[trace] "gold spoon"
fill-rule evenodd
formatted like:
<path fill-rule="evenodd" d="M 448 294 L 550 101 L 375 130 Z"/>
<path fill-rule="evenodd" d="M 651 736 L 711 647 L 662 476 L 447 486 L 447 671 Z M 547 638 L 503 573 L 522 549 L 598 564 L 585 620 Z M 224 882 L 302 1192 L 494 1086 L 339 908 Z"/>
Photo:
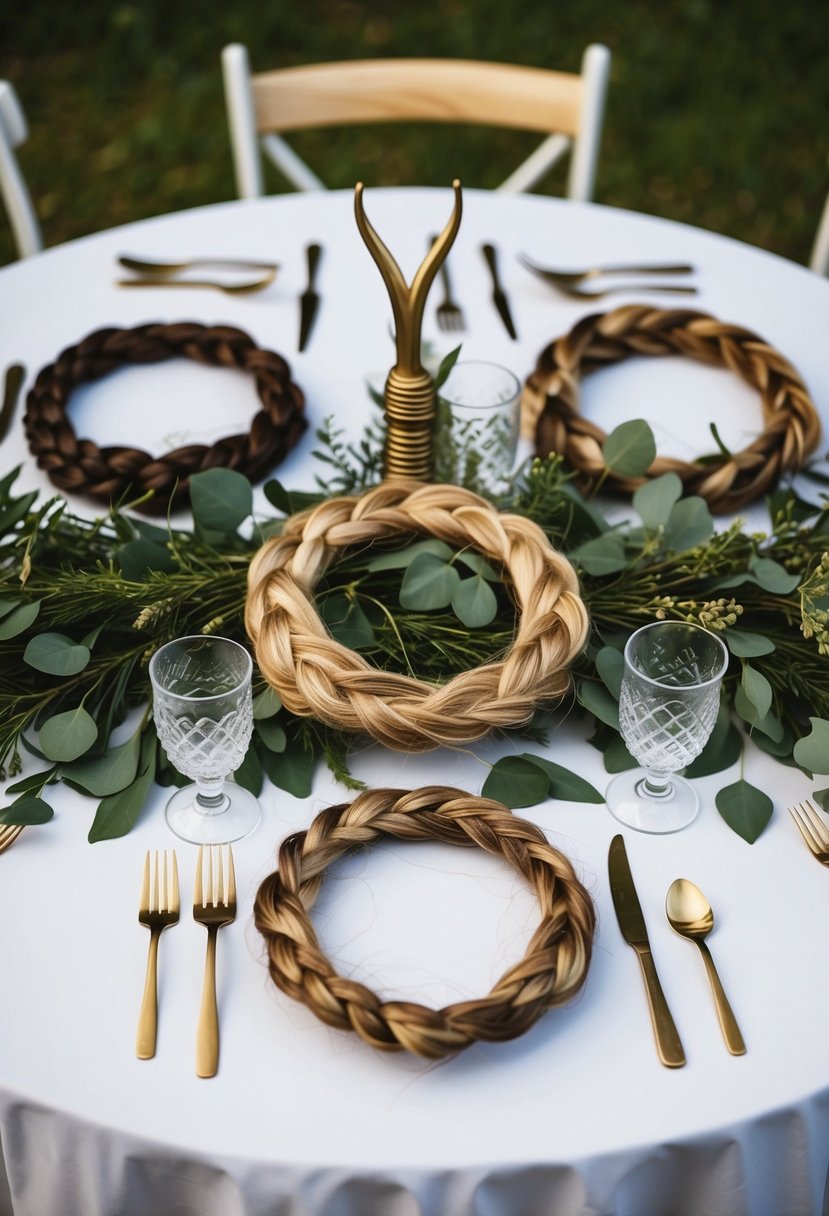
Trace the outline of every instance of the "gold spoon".
<path fill-rule="evenodd" d="M 690 880 L 679 878 L 672 883 L 666 898 L 666 913 L 670 924 L 677 933 L 695 942 L 698 946 L 702 955 L 713 993 L 720 1025 L 729 1051 L 735 1055 L 745 1054 L 746 1047 L 732 1010 L 724 991 L 712 958 L 704 940 L 714 926 L 713 910 L 701 890 Z"/>

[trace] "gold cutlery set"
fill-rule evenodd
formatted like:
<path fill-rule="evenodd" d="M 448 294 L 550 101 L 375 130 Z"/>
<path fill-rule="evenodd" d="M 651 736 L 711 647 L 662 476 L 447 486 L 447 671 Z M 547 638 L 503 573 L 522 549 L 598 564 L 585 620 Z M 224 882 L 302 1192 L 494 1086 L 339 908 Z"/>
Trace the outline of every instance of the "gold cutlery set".
<path fill-rule="evenodd" d="M 219 1051 L 219 1025 L 216 992 L 216 949 L 218 929 L 234 921 L 236 914 L 236 892 L 233 860 L 231 846 L 208 846 L 199 847 L 194 886 L 193 918 L 195 922 L 204 926 L 208 933 L 203 987 L 196 1042 L 196 1072 L 200 1078 L 214 1077 L 218 1069 Z M 178 923 L 180 910 L 179 876 L 175 851 L 147 853 L 144 864 L 138 919 L 151 933 L 144 990 L 140 1011 L 135 1052 L 140 1059 L 153 1058 L 156 1050 L 158 998 L 157 993 L 157 963 L 159 939 L 163 930 Z"/>
<path fill-rule="evenodd" d="M 245 259 L 207 257 L 178 261 L 149 259 L 122 254 L 118 259 L 120 266 L 132 272 L 133 277 L 118 279 L 116 285 L 124 287 L 212 288 L 231 295 L 245 295 L 261 291 L 274 281 L 279 265 L 274 263 Z M 520 252 L 517 256 L 522 266 L 560 294 L 576 300 L 596 300 L 615 293 L 652 292 L 691 296 L 697 290 L 693 285 L 644 282 L 638 282 L 639 277 L 681 276 L 693 273 L 694 267 L 688 264 L 617 265 L 573 270 L 558 270 L 541 266 Z M 314 242 L 306 247 L 307 285 L 299 298 L 300 311 L 299 352 L 305 351 L 322 300 L 314 285 L 323 248 Z M 510 304 L 499 274 L 497 250 L 490 242 L 480 247 L 492 280 L 492 301 L 510 337 L 516 341 L 517 332 Z M 445 260 L 440 269 L 443 297 L 436 310 L 439 328 L 445 332 L 457 332 L 466 328 L 462 309 L 453 297 L 447 265 Z M 205 276 L 193 277 L 190 272 L 212 271 L 253 273 L 255 277 L 235 278 Z M 612 282 L 621 276 L 636 279 L 634 283 Z"/>
<path fill-rule="evenodd" d="M 158 261 L 130 255 L 120 255 L 117 260 L 120 266 L 133 273 L 133 277 L 118 279 L 115 285 L 123 287 L 152 287 L 205 288 L 214 289 L 230 295 L 246 295 L 261 291 L 274 282 L 279 267 L 279 263 L 235 258 L 208 257 L 177 261 L 169 260 Z M 316 275 L 322 254 L 322 247 L 314 242 L 306 247 L 307 273 L 307 286 L 299 297 L 300 321 L 298 350 L 305 351 L 322 299 L 315 287 Z M 219 271 L 223 277 L 206 276 L 193 277 L 190 272 Z M 248 276 L 241 279 L 229 277 L 239 272 Z"/>
<path fill-rule="evenodd" d="M 517 257 L 522 266 L 556 292 L 571 299 L 593 301 L 612 294 L 661 293 L 686 296 L 695 294 L 697 287 L 685 283 L 639 282 L 639 277 L 684 276 L 694 273 L 694 267 L 686 263 L 600 266 L 574 270 L 554 269 L 541 266 L 521 252 Z M 497 250 L 490 242 L 480 247 L 492 280 L 492 301 L 510 337 L 517 340 L 517 332 L 511 308 L 499 274 Z M 436 310 L 439 328 L 446 333 L 465 329 L 462 309 L 453 297 L 445 261 L 441 269 L 443 297 Z M 634 278 L 634 282 L 613 282 L 620 277 Z"/>
<path fill-rule="evenodd" d="M 675 1068 L 683 1066 L 686 1061 L 684 1049 L 661 986 L 651 951 L 646 925 L 632 876 L 623 837 L 617 834 L 611 842 L 608 863 L 611 893 L 620 929 L 625 940 L 635 950 L 641 966 L 659 1058 L 666 1067 Z M 696 943 L 701 952 L 712 989 L 719 1021 L 728 1050 L 734 1055 L 746 1054 L 745 1044 L 704 939 L 710 933 L 714 923 L 713 911 L 699 888 L 687 879 L 677 879 L 670 887 L 666 901 L 666 913 L 669 922 L 676 932 Z"/>

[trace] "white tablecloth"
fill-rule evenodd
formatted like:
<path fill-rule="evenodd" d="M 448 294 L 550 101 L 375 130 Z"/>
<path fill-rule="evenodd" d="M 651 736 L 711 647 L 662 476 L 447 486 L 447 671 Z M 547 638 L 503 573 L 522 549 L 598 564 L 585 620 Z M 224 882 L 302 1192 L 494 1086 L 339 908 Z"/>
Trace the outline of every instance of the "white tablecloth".
<path fill-rule="evenodd" d="M 748 746 L 743 775 L 774 797 L 774 819 L 753 847 L 730 831 L 714 808 L 713 796 L 738 770 L 698 781 L 704 809 L 689 830 L 663 838 L 624 832 L 659 971 L 689 1057 L 685 1069 L 668 1071 L 657 1060 L 637 961 L 619 934 L 607 884 L 607 847 L 618 826 L 603 806 L 548 801 L 522 812 L 570 857 L 597 905 L 598 937 L 586 987 L 570 1006 L 549 1012 L 528 1035 L 510 1045 L 478 1046 L 442 1064 L 375 1053 L 355 1037 L 331 1030 L 271 986 L 251 918 L 252 899 L 283 837 L 347 794 L 322 767 L 306 801 L 266 786 L 262 827 L 234 848 L 240 897 L 239 918 L 219 936 L 220 1073 L 213 1081 L 196 1079 L 193 1054 L 205 935 L 189 918 L 195 850 L 178 842 L 184 916 L 160 944 L 160 1040 L 154 1061 L 138 1062 L 132 1051 L 148 938 L 135 919 L 144 849 L 170 846 L 159 789 L 129 837 L 93 846 L 85 841 L 95 804 L 62 787 L 54 793 L 55 820 L 26 832 L 0 862 L 0 1213 L 21 1216 L 137 1216 L 152 1212 L 207 1216 L 584 1216 L 601 1213 L 796 1216 L 823 1211 L 829 1161 L 829 1052 L 826 1045 L 828 875 L 808 855 L 784 808 L 813 789 L 806 777 Z M 364 381 L 393 362 L 385 288 L 355 228 L 350 194 L 332 193 L 216 206 L 146 222 L 72 243 L 0 272 L 0 361 L 23 360 L 31 374 L 97 326 L 191 319 L 236 324 L 287 357 L 306 393 L 312 429 L 276 474 L 291 487 L 310 486 L 314 427 L 330 414 L 357 437 L 371 409 Z M 462 356 L 493 358 L 525 376 L 542 346 L 593 307 L 555 297 L 516 263 L 519 249 L 553 265 L 646 259 L 695 262 L 700 294 L 690 305 L 756 330 L 792 360 L 827 418 L 829 282 L 774 256 L 680 225 L 591 205 L 466 192 L 464 221 L 450 263 L 468 322 Z M 389 844 L 352 858 L 338 870 L 315 913 L 324 945 L 339 966 L 378 989 L 434 1005 L 482 993 L 522 951 L 536 921 L 532 898 L 512 872 L 476 850 Z M 73 416 L 79 433 L 160 449 L 184 436 L 226 435 L 254 411 L 246 377 L 180 362 L 119 372 L 75 394 Z M 760 420 L 755 394 L 725 371 L 669 359 L 632 360 L 590 378 L 583 407 L 609 428 L 625 416 L 652 420 L 661 449 L 690 457 L 708 448 L 713 417 L 726 444 L 740 444 Z M 153 256 L 222 253 L 279 260 L 277 284 L 257 296 L 117 289 L 116 253 Z M 413 758 L 361 746 L 352 757 L 353 773 L 374 786 L 414 787 L 437 780 L 478 792 L 494 758 L 534 746 L 512 738 Z M 671 931 L 663 915 L 666 889 L 679 874 L 697 881 L 713 902 L 718 922 L 710 943 L 749 1049 L 740 1059 L 725 1051 L 698 951 Z M 367 213 L 410 277 L 451 208 L 451 191 L 379 190 L 366 192 Z M 319 283 L 324 302 L 309 349 L 295 353 L 306 241 L 325 245 Z M 601 758 L 574 726 L 555 732 L 545 753 L 604 788 Z M 511 342 L 493 308 L 480 243 L 496 242 L 520 337 Z M 50 489 L 27 455 L 19 421 L 2 448 L 4 470 L 24 460 L 20 485 Z M 429 306 L 425 334 L 442 354 L 457 341 L 439 333 Z M 630 298 L 669 306 L 669 298 L 637 295 L 596 303 L 601 311 Z"/>

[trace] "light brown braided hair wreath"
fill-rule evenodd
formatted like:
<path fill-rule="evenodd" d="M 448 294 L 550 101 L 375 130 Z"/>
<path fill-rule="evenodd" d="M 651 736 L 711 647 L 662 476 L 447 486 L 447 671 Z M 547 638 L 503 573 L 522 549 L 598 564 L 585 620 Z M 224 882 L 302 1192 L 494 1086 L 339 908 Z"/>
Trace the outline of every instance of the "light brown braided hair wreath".
<path fill-rule="evenodd" d="M 529 720 L 541 702 L 560 699 L 569 685 L 568 667 L 585 643 L 589 620 L 572 566 L 550 544 L 540 527 L 523 517 L 498 513 L 486 500 L 462 488 L 399 480 L 385 483 L 362 496 L 334 498 L 288 520 L 281 536 L 270 539 L 255 555 L 249 567 L 246 624 L 261 672 L 290 711 L 347 730 L 365 732 L 389 748 L 412 753 L 474 741 L 492 728 L 516 726 Z M 315 586 L 338 553 L 351 547 L 375 545 L 420 533 L 435 536 L 457 549 L 471 546 L 501 565 L 517 605 L 517 625 L 512 647 L 502 659 L 458 675 L 438 686 L 409 676 L 379 671 L 359 655 L 331 638 L 312 601 Z"/>
<path fill-rule="evenodd" d="M 594 907 L 568 859 L 549 844 L 539 827 L 515 816 L 497 801 L 471 796 L 458 789 L 437 786 L 411 791 L 384 789 L 364 792 L 351 803 L 330 807 L 315 818 L 308 830 L 286 837 L 279 849 L 278 870 L 261 883 L 254 905 L 255 925 L 266 941 L 270 975 L 279 989 L 306 1005 L 327 1025 L 355 1032 L 370 1045 L 384 1051 L 408 1050 L 433 1060 L 458 1052 L 477 1040 L 496 1042 L 512 1040 L 530 1029 L 545 1011 L 570 999 L 583 984 L 590 961 L 595 925 Z M 510 863 L 524 876 L 537 895 L 542 917 L 523 958 L 506 972 L 484 998 L 455 1003 L 438 1010 L 407 1001 L 383 1001 L 363 984 L 339 975 L 320 947 L 309 913 L 319 893 L 326 869 L 340 857 L 385 835 L 401 840 L 436 840 L 459 846 L 478 846 Z"/>
<path fill-rule="evenodd" d="M 685 492 L 702 496 L 714 513 L 736 512 L 774 486 L 781 475 L 799 469 L 821 438 L 819 418 L 805 385 L 793 366 L 769 344 L 749 330 L 694 311 L 631 305 L 582 318 L 569 333 L 545 347 L 525 385 L 522 406 L 527 427 L 535 426 L 536 454 L 543 457 L 557 451 L 578 474 L 577 482 L 589 489 L 604 472 L 602 448 L 607 433 L 579 414 L 581 375 L 632 355 L 682 354 L 700 361 L 729 368 L 760 393 L 765 427 L 755 440 L 741 452 L 688 462 L 657 455 L 645 478 L 625 478 L 610 473 L 603 485 L 608 489 L 629 494 L 646 480 L 672 470 L 681 478 Z"/>
<path fill-rule="evenodd" d="M 93 332 L 76 345 L 67 347 L 55 362 L 42 369 L 28 395 L 24 424 L 27 440 L 37 462 L 61 491 L 84 493 L 107 506 L 129 494 L 138 496 L 152 489 L 153 497 L 138 508 L 151 515 L 187 504 L 190 475 L 215 467 L 237 469 L 255 483 L 273 469 L 295 445 L 305 428 L 303 391 L 290 380 L 290 367 L 281 355 L 258 348 L 251 337 L 234 327 L 184 322 L 170 325 L 147 324 L 131 329 L 105 328 Z M 156 363 L 176 356 L 186 357 L 202 363 L 240 369 L 253 375 L 262 407 L 254 416 L 249 432 L 225 437 L 212 446 L 189 444 L 155 458 L 140 448 L 117 446 L 101 448 L 90 439 L 78 439 L 67 414 L 71 393 L 78 384 L 96 380 L 122 365 Z"/>

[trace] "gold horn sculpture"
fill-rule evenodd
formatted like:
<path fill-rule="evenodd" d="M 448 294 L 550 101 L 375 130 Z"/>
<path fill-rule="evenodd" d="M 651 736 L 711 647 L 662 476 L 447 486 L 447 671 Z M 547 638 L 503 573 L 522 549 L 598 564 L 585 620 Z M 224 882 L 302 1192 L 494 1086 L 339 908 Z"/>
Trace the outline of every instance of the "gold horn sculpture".
<path fill-rule="evenodd" d="M 385 385 L 384 396 L 387 431 L 384 458 L 384 477 L 393 480 L 412 478 L 428 482 L 432 477 L 433 455 L 433 430 L 435 415 L 435 387 L 432 379 L 421 363 L 421 332 L 426 297 L 439 268 L 447 256 L 459 229 L 462 211 L 461 184 L 455 179 L 453 186 L 455 197 L 452 215 L 420 266 L 410 285 L 406 283 L 396 261 L 366 217 L 363 202 L 363 182 L 357 183 L 355 190 L 355 212 L 358 229 L 382 276 L 389 294 L 394 318 L 397 361 L 390 371 Z"/>

